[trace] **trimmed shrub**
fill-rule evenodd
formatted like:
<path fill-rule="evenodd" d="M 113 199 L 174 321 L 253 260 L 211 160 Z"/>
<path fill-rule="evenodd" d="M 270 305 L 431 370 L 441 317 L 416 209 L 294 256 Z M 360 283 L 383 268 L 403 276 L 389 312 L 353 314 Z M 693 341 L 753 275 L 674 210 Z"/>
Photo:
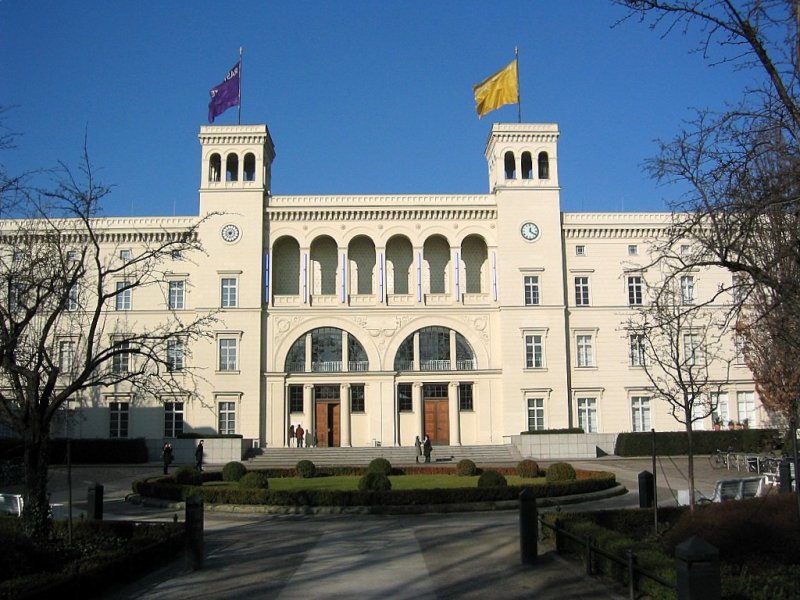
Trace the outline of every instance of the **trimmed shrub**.
<path fill-rule="evenodd" d="M 295 469 L 299 477 L 304 478 L 313 478 L 315 475 L 317 470 L 315 464 L 309 460 L 305 459 L 297 462 Z"/>
<path fill-rule="evenodd" d="M 268 481 L 268 477 L 266 473 L 259 471 L 251 471 L 243 475 L 239 480 L 239 486 L 246 489 L 268 489 L 269 486 Z"/>
<path fill-rule="evenodd" d="M 485 470 L 480 476 L 476 485 L 480 488 L 495 487 L 507 487 L 507 480 L 503 475 L 493 470 Z"/>
<path fill-rule="evenodd" d="M 524 459 L 518 463 L 516 467 L 516 471 L 518 476 L 524 478 L 534 478 L 538 476 L 539 472 L 539 467 L 537 462 L 531 459 Z"/>
<path fill-rule="evenodd" d="M 203 480 L 201 472 L 193 465 L 184 465 L 175 470 L 175 480 L 177 484 L 196 486 L 202 485 Z"/>
<path fill-rule="evenodd" d="M 392 469 L 391 463 L 386 459 L 382 457 L 379 457 L 372 460 L 369 464 L 367 470 L 368 473 L 382 473 L 383 475 L 388 477 L 391 473 Z"/>
<path fill-rule="evenodd" d="M 232 461 L 225 464 L 222 471 L 222 475 L 223 481 L 230 482 L 238 482 L 247 472 L 247 468 L 240 462 L 236 461 Z"/>
<path fill-rule="evenodd" d="M 370 471 L 359 480 L 358 489 L 361 491 L 387 491 L 391 490 L 391 483 L 387 476 L 383 473 L 375 471 Z"/>
<path fill-rule="evenodd" d="M 472 460 L 468 459 L 462 459 L 457 465 L 456 471 L 459 476 L 474 476 L 477 471 L 477 466 Z"/>
<path fill-rule="evenodd" d="M 693 451 L 695 455 L 712 454 L 718 449 L 725 450 L 729 448 L 737 452 L 757 453 L 774 450 L 784 446 L 780 431 L 772 429 L 750 429 L 732 430 L 724 429 L 720 431 L 694 431 L 692 435 L 693 439 Z M 650 456 L 652 452 L 653 436 L 652 432 L 628 432 L 618 434 L 614 453 L 618 456 Z M 688 455 L 688 439 L 685 431 L 675 431 L 673 432 L 659 432 L 655 433 L 657 450 L 659 456 L 680 455 Z"/>
<path fill-rule="evenodd" d="M 576 480 L 576 472 L 571 464 L 564 462 L 558 462 L 560 463 L 555 463 L 546 469 L 546 479 L 548 483 Z"/>

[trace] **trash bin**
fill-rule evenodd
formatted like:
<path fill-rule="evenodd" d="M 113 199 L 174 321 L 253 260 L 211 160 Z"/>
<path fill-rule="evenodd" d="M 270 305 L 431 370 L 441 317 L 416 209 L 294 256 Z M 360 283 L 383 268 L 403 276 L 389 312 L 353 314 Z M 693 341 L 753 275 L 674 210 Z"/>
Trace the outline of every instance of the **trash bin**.
<path fill-rule="evenodd" d="M 719 552 L 716 548 L 699 537 L 694 536 L 675 547 L 675 561 L 677 584 L 678 600 L 719 600 L 721 596 L 721 581 L 719 561 Z"/>
<path fill-rule="evenodd" d="M 654 475 L 648 471 L 643 471 L 638 474 L 639 496 L 640 508 L 649 508 L 653 506 L 655 497 L 654 488 Z"/>
<path fill-rule="evenodd" d="M 87 500 L 87 520 L 103 520 L 103 503 L 104 487 L 102 484 L 95 482 L 90 485 L 88 489 Z"/>

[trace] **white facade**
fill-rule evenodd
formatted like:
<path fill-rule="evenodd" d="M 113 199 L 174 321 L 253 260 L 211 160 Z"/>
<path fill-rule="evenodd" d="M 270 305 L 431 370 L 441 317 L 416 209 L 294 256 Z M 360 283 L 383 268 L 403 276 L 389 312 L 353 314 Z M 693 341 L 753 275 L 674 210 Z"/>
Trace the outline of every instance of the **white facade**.
<path fill-rule="evenodd" d="M 199 232 L 207 253 L 176 262 L 167 279 L 184 283 L 166 287 L 166 296 L 133 297 L 128 318 L 165 318 L 167 304 L 184 290 L 180 312 L 221 311 L 214 335 L 186 350 L 186 360 L 203 374 L 182 406 L 182 430 L 204 433 L 235 432 L 266 447 L 287 445 L 288 426 L 299 424 L 315 434 L 317 446 L 410 445 L 426 431 L 438 444 L 501 444 L 522 431 L 580 426 L 599 433 L 680 428 L 665 406 L 648 398 L 644 369 L 633 364 L 624 323 L 636 300 L 636 276 L 647 278 L 649 244 L 670 221 L 667 213 L 561 213 L 559 200 L 557 124 L 494 124 L 486 146 L 490 193 L 477 195 L 275 196 L 269 190 L 274 149 L 267 126 L 203 126 L 199 218 L 113 219 L 106 224 L 124 234 L 181 225 L 207 216 Z M 749 371 L 742 365 L 733 365 L 724 417 L 757 426 L 764 420 Z M 128 404 L 127 437 L 162 438 L 174 434 L 175 420 L 165 414 L 162 397 Z M 78 433 L 85 437 L 106 436 L 114 419 L 109 403 L 131 392 L 110 390 L 98 402 L 82 407 Z M 696 273 L 694 292 L 700 296 L 731 280 L 722 270 Z"/>

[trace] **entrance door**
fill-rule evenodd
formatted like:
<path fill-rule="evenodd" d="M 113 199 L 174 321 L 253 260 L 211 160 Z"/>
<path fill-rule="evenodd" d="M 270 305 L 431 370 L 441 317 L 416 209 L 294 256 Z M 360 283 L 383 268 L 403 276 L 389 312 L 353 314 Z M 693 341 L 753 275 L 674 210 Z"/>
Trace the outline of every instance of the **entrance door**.
<path fill-rule="evenodd" d="M 424 384 L 423 389 L 424 419 L 424 425 L 425 431 L 429 436 L 433 444 L 442 445 L 449 445 L 449 415 L 448 384 Z"/>
<path fill-rule="evenodd" d="M 324 385 L 314 387 L 315 411 L 315 423 L 317 442 L 318 447 L 338 447 L 340 443 L 340 403 L 339 396 L 341 388 L 337 385 Z"/>

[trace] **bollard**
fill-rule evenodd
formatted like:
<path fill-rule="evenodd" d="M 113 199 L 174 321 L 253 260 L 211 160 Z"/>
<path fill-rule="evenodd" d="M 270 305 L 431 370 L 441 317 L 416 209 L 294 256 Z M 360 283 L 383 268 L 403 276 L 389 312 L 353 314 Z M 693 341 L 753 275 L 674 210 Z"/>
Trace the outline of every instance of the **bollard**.
<path fill-rule="evenodd" d="M 87 496 L 87 520 L 103 520 L 103 504 L 104 486 L 101 484 L 96 482 L 89 485 Z"/>
<path fill-rule="evenodd" d="M 520 526 L 520 544 L 521 562 L 524 564 L 535 564 L 538 553 L 538 513 L 535 496 L 533 492 L 530 488 L 526 488 L 519 494 Z"/>
<path fill-rule="evenodd" d="M 198 570 L 203 567 L 204 553 L 204 543 L 203 539 L 204 527 L 204 507 L 202 498 L 196 495 L 187 499 L 185 506 L 185 529 L 187 537 L 187 556 L 190 567 L 194 570 Z"/>
<path fill-rule="evenodd" d="M 792 487 L 791 466 L 788 458 L 783 458 L 779 464 L 779 493 L 792 493 Z"/>
<path fill-rule="evenodd" d="M 721 580 L 718 550 L 697 536 L 693 536 L 675 547 L 675 552 L 678 600 L 719 600 L 721 596 Z"/>
<path fill-rule="evenodd" d="M 638 474 L 639 496 L 639 502 L 640 508 L 649 508 L 653 506 L 654 500 L 654 478 L 653 474 L 647 471 L 643 471 Z"/>

